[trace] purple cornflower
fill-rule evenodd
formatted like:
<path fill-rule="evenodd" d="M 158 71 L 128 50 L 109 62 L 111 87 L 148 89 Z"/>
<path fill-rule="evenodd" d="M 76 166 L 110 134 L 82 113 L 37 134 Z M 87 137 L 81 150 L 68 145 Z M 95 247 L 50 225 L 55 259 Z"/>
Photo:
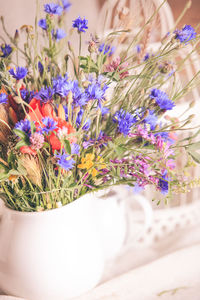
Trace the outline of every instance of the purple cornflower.
<path fill-rule="evenodd" d="M 122 109 L 118 110 L 113 117 L 113 121 L 114 123 L 118 123 L 118 130 L 119 132 L 124 134 L 125 136 L 129 134 L 130 131 L 133 124 L 137 122 L 136 118 L 131 114 Z"/>
<path fill-rule="evenodd" d="M 4 93 L 1 93 L 0 96 L 0 104 L 6 104 L 8 100 L 8 96 Z"/>
<path fill-rule="evenodd" d="M 80 154 L 80 146 L 78 144 L 74 143 L 72 143 L 71 146 L 71 154 L 76 154 L 76 155 Z"/>
<path fill-rule="evenodd" d="M 141 47 L 139 43 L 136 47 L 136 52 L 139 54 L 141 51 Z"/>
<path fill-rule="evenodd" d="M 67 0 L 62 0 L 63 9 L 66 11 L 68 11 L 72 4 Z"/>
<path fill-rule="evenodd" d="M 72 89 L 71 89 L 73 101 L 73 105 L 77 107 L 77 106 L 81 107 L 85 105 L 88 102 L 89 98 L 87 94 L 85 93 L 83 89 L 78 86 L 78 81 L 73 81 Z"/>
<path fill-rule="evenodd" d="M 92 77 L 91 80 L 91 85 L 90 83 L 85 91 L 87 95 L 89 101 L 90 100 L 98 100 L 98 101 L 100 105 L 101 101 L 105 101 L 105 93 L 108 88 L 108 85 L 102 82 L 102 77 L 100 76 L 96 79 L 94 81 Z"/>
<path fill-rule="evenodd" d="M 58 160 L 57 159 L 57 163 L 59 166 L 67 171 L 68 171 L 74 168 L 74 165 L 73 165 L 75 162 L 69 155 L 64 152 L 66 151 L 63 151 L 61 155 L 60 153 L 55 155 L 55 156 Z"/>
<path fill-rule="evenodd" d="M 55 14 L 60 16 L 62 14 L 63 10 L 63 9 L 60 5 L 53 3 L 48 3 L 50 4 L 45 4 L 44 7 L 44 11 L 49 14 Z"/>
<path fill-rule="evenodd" d="M 37 132 L 33 133 L 30 137 L 30 140 L 32 149 L 37 150 L 41 149 L 44 143 L 44 137 L 41 133 Z"/>
<path fill-rule="evenodd" d="M 33 91 L 29 91 L 25 89 L 21 89 L 20 92 L 21 96 L 24 101 L 28 103 L 32 100 L 35 95 L 35 92 Z"/>
<path fill-rule="evenodd" d="M 57 77 L 52 79 L 54 93 L 60 95 L 58 96 L 66 97 L 71 90 L 72 90 L 74 86 L 74 82 L 69 80 L 68 81 L 68 77 L 67 72 L 64 77 L 58 75 Z"/>
<path fill-rule="evenodd" d="M 162 194 L 167 194 L 168 192 L 168 180 L 167 171 L 165 171 L 161 178 L 160 178 L 158 183 L 158 187 L 160 190 Z"/>
<path fill-rule="evenodd" d="M 101 105 L 101 104 L 100 102 L 99 107 L 101 111 L 102 116 L 103 116 L 109 113 L 110 112 L 109 108 Z"/>
<path fill-rule="evenodd" d="M 143 61 L 147 61 L 149 59 L 150 55 L 149 53 L 146 53 L 143 59 Z"/>
<path fill-rule="evenodd" d="M 16 129 L 17 129 L 24 132 L 26 135 L 30 137 L 31 133 L 31 122 L 27 119 L 23 120 L 22 120 L 16 123 L 15 128 Z"/>
<path fill-rule="evenodd" d="M 111 141 L 112 139 L 112 138 L 107 136 L 103 131 L 100 131 L 99 137 L 96 139 L 89 139 L 88 141 L 84 141 L 82 145 L 83 145 L 83 148 L 86 149 L 90 147 L 91 146 L 95 146 L 97 148 L 102 148 L 102 146 L 106 146 L 108 141 Z"/>
<path fill-rule="evenodd" d="M 174 31 L 175 35 L 176 40 L 177 39 L 182 43 L 183 43 L 187 44 L 188 42 L 196 37 L 196 33 L 194 29 L 191 25 L 186 25 L 180 30 L 176 30 Z"/>
<path fill-rule="evenodd" d="M 144 190 L 144 187 L 140 186 L 137 182 L 133 188 L 133 193 L 136 194 L 134 193 L 138 194 Z"/>
<path fill-rule="evenodd" d="M 47 26 L 46 19 L 40 19 L 38 23 L 38 26 L 42 28 L 43 30 L 47 30 Z"/>
<path fill-rule="evenodd" d="M 44 127 L 38 127 L 40 128 L 42 133 L 46 133 L 47 134 L 52 131 L 56 129 L 57 127 L 57 122 L 53 120 L 53 119 L 49 117 L 46 117 L 42 119 L 42 124 L 43 122 Z"/>
<path fill-rule="evenodd" d="M 52 33 L 52 37 L 57 41 L 58 41 L 66 37 L 66 34 L 64 30 L 59 28 L 60 29 L 55 30 L 53 29 L 51 33 Z"/>
<path fill-rule="evenodd" d="M 11 46 L 7 44 L 3 44 L 1 47 L 1 49 L 2 55 L 1 53 L 0 57 L 4 57 L 5 58 L 9 56 L 11 54 L 12 50 Z"/>
<path fill-rule="evenodd" d="M 156 88 L 151 90 L 150 98 L 155 100 L 157 105 L 162 109 L 165 110 L 169 110 L 173 109 L 173 108 L 175 105 L 173 101 L 169 99 L 167 94 L 164 92 Z"/>
<path fill-rule="evenodd" d="M 156 124 L 157 126 L 157 122 L 158 120 L 156 114 L 155 116 L 154 110 L 148 110 L 149 114 L 148 115 L 144 120 L 144 123 L 149 124 L 151 129 L 151 130 L 155 130 Z"/>
<path fill-rule="evenodd" d="M 79 128 L 81 124 L 84 111 L 84 110 L 85 109 L 81 108 L 77 116 L 76 120 L 76 124 L 78 128 Z M 87 121 L 86 119 L 82 128 L 83 130 L 88 131 L 90 127 L 91 123 L 92 122 L 88 119 Z"/>
<path fill-rule="evenodd" d="M 44 68 L 41 62 L 39 60 L 38 65 L 38 69 L 41 77 L 43 75 L 44 69 Z"/>
<path fill-rule="evenodd" d="M 80 15 L 77 19 L 73 20 L 72 26 L 73 28 L 77 28 L 77 29 L 79 33 L 84 32 L 86 32 L 86 29 L 88 29 L 88 21 L 89 20 L 85 19 L 85 16 L 82 20 L 81 18 Z"/>
<path fill-rule="evenodd" d="M 45 103 L 51 100 L 52 100 L 52 98 L 54 94 L 53 89 L 50 87 L 45 87 L 47 88 L 42 88 L 37 94 L 35 97 L 35 98 L 40 100 Z"/>
<path fill-rule="evenodd" d="M 81 124 L 84 111 L 84 110 L 82 107 L 78 113 L 76 120 L 76 126 L 79 128 Z M 82 129 L 86 131 L 88 131 L 90 127 L 91 123 L 91 122 L 89 119 L 84 121 L 84 125 L 82 125 Z M 68 110 L 67 106 L 63 105 L 63 107 L 65 111 L 65 116 L 67 122 L 68 120 Z M 74 117 L 74 114 L 73 115 Z"/>
<path fill-rule="evenodd" d="M 13 68 L 9 70 L 9 73 L 17 80 L 24 79 L 22 78 L 26 77 L 28 70 L 24 67 L 17 67 L 16 69 L 16 73 Z"/>
<path fill-rule="evenodd" d="M 103 42 L 99 47 L 99 49 L 98 47 L 99 52 L 103 52 L 104 55 L 107 54 L 110 56 L 114 53 L 116 48 L 113 46 L 112 48 L 111 45 L 105 45 Z"/>

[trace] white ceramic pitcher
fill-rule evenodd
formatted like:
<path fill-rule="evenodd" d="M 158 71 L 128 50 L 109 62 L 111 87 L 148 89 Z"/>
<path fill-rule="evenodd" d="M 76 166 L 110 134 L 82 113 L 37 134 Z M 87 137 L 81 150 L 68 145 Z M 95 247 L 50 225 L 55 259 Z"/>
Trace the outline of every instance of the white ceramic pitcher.
<path fill-rule="evenodd" d="M 100 281 L 104 266 L 104 259 L 101 244 L 94 225 L 93 200 L 92 195 L 85 195 L 79 199 L 63 207 L 47 211 L 29 213 L 19 212 L 9 209 L 3 205 L 1 209 L 0 236 L 0 289 L 10 295 L 18 296 L 30 300 L 65 300 L 79 295 L 91 289 Z"/>
<path fill-rule="evenodd" d="M 101 198 L 106 192 L 87 194 L 71 203 L 60 208 L 42 212 L 25 213 L 12 210 L 8 208 L 0 200 L 0 289 L 8 294 L 25 298 L 29 300 L 65 300 L 80 295 L 96 286 L 101 279 L 103 273 L 104 265 L 107 260 L 112 259 L 119 253 L 123 245 L 127 231 L 127 219 L 124 192 L 123 188 L 113 188 L 116 192 Z M 144 202 L 139 201 L 144 210 L 145 220 L 145 226 L 149 221 L 149 211 L 147 199 L 142 201 Z"/>

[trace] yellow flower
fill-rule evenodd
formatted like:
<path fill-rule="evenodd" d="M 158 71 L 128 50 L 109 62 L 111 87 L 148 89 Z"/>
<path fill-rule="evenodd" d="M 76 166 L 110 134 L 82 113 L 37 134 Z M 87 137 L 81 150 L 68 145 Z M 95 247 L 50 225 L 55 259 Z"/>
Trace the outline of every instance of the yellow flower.
<path fill-rule="evenodd" d="M 84 156 L 81 160 L 81 164 L 78 165 L 78 168 L 83 169 L 87 169 L 87 170 L 91 168 L 94 164 L 93 161 L 95 157 L 94 154 L 86 154 L 85 159 Z"/>
<path fill-rule="evenodd" d="M 78 165 L 78 168 L 82 169 L 86 169 L 89 170 L 89 174 L 93 175 L 92 176 L 92 177 L 96 177 L 98 173 L 98 171 L 104 168 L 105 168 L 106 165 L 102 163 L 105 161 L 99 156 L 98 155 L 97 160 L 98 164 L 99 162 L 103 164 L 98 165 L 98 168 L 93 168 L 94 164 L 95 155 L 91 153 L 90 154 L 86 154 L 86 156 L 81 159 L 81 164 Z"/>
<path fill-rule="evenodd" d="M 10 175 L 8 179 L 10 181 L 14 183 L 16 183 L 19 177 L 18 175 Z"/>

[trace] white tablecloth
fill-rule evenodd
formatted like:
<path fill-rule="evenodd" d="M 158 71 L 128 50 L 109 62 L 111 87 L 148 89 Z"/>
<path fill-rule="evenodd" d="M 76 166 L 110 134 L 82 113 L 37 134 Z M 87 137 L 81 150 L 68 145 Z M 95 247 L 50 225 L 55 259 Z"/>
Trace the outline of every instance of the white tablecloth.
<path fill-rule="evenodd" d="M 87 294 L 73 300 L 200 300 L 200 243 L 191 247 L 185 248 L 165 256 L 153 262 L 128 272 L 99 286 Z"/>

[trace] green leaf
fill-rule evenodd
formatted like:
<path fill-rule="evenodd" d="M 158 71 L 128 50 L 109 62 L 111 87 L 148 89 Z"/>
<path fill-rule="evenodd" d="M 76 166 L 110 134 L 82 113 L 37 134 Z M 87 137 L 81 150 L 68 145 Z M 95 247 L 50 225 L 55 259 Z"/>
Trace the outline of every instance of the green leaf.
<path fill-rule="evenodd" d="M 121 177 L 120 171 L 120 167 L 118 165 L 117 170 L 117 176 L 120 177 Z"/>
<path fill-rule="evenodd" d="M 31 122 L 31 133 L 34 133 L 36 131 L 36 127 L 34 122 Z"/>
<path fill-rule="evenodd" d="M 66 151 L 70 156 L 71 154 L 71 146 L 69 140 L 64 140 L 64 146 Z"/>
<path fill-rule="evenodd" d="M 13 151 L 11 151 L 8 156 L 8 164 L 9 164 L 13 165 L 16 161 L 16 155 L 13 154 Z"/>
<path fill-rule="evenodd" d="M 192 151 L 188 152 L 188 153 L 196 163 L 200 164 L 200 154 L 194 151 L 190 152 Z"/>
<path fill-rule="evenodd" d="M 12 175 L 20 176 L 22 174 L 20 172 L 14 169 L 13 169 L 9 171 L 8 174 L 9 176 Z"/>
<path fill-rule="evenodd" d="M 186 147 L 186 148 L 190 153 L 191 149 L 192 151 L 195 150 L 199 150 L 200 148 L 200 142 L 196 142 L 198 143 L 195 143 Z"/>
<path fill-rule="evenodd" d="M 18 129 L 16 129 L 12 130 L 14 131 L 16 135 L 23 139 L 25 139 L 27 137 L 26 133 Z"/>
<path fill-rule="evenodd" d="M 8 179 L 9 176 L 8 173 L 0 173 L 0 180 L 2 181 Z"/>
<path fill-rule="evenodd" d="M 21 140 L 16 144 L 15 148 L 18 149 L 24 146 L 30 145 L 28 144 L 30 143 L 25 140 Z"/>
<path fill-rule="evenodd" d="M 17 170 L 21 175 L 26 176 L 27 174 L 27 172 L 24 166 L 23 166 L 21 161 L 19 159 L 18 164 Z"/>

